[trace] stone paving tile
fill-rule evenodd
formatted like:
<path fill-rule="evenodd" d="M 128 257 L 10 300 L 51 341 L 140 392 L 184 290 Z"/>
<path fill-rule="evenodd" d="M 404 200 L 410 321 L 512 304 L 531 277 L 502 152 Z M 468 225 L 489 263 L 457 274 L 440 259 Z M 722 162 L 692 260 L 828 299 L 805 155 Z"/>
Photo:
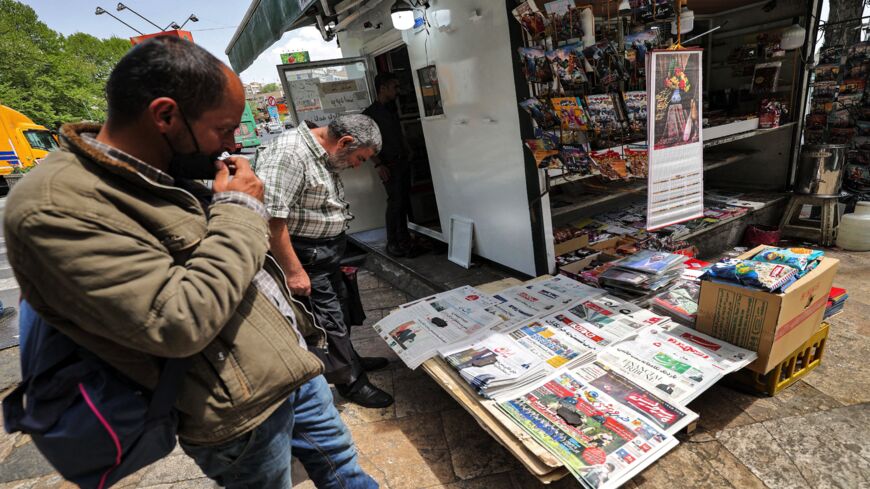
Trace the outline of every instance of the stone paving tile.
<path fill-rule="evenodd" d="M 799 381 L 773 397 L 760 397 L 753 399 L 752 403 L 745 408 L 746 414 L 756 421 L 765 421 L 812 413 L 842 407 L 843 404 L 802 381 Z"/>
<path fill-rule="evenodd" d="M 860 329 L 870 323 L 870 308 L 867 308 L 867 314 L 861 318 L 856 318 L 854 322 L 847 322 L 837 319 L 831 324 L 824 355 L 818 367 L 803 379 L 807 384 L 847 405 L 870 402 L 870 365 L 867 361 L 867 356 L 870 351 L 870 335 L 860 332 Z M 848 299 L 846 308 L 853 307 Z"/>
<path fill-rule="evenodd" d="M 689 404 L 688 408 L 699 414 L 696 432 L 692 436 L 698 436 L 707 433 L 714 433 L 726 428 L 740 426 L 755 422 L 743 409 L 752 404 L 754 398 L 720 385 L 715 385 Z"/>
<path fill-rule="evenodd" d="M 489 475 L 502 473 L 517 468 L 516 459 L 492 437 L 481 428 L 475 419 L 462 408 L 458 408 L 441 412 L 443 429 L 449 448 L 454 471 L 460 480 L 469 480 Z"/>
<path fill-rule="evenodd" d="M 20 366 L 20 356 L 18 347 L 12 347 L 0 351 L 0 392 L 17 385 L 21 381 Z"/>
<path fill-rule="evenodd" d="M 780 420 L 765 422 L 764 426 L 794 462 L 809 487 L 824 488 L 847 488 L 870 487 L 870 446 L 865 442 L 870 436 L 870 405 L 862 404 Z"/>
<path fill-rule="evenodd" d="M 138 487 L 146 487 L 161 484 L 185 481 L 204 477 L 204 475 L 193 459 L 183 454 L 168 457 L 148 469 L 138 484 Z"/>
<path fill-rule="evenodd" d="M 413 371 L 406 368 L 400 368 L 393 371 L 393 381 L 396 403 L 396 417 L 401 418 L 418 414 L 441 412 L 450 409 L 455 409 L 459 407 L 455 400 L 442 388 L 420 369 Z"/>
<path fill-rule="evenodd" d="M 365 270 L 360 270 L 357 275 L 357 281 L 360 292 L 381 288 L 386 288 L 390 285 L 373 273 Z"/>
<path fill-rule="evenodd" d="M 799 487 L 812 487 L 800 474 L 799 469 L 781 446 L 765 427 L 763 423 L 757 423 L 746 426 L 740 426 L 724 430 L 717 435 L 717 439 L 744 465 L 770 489 L 791 489 Z"/>
<path fill-rule="evenodd" d="M 419 415 L 363 425 L 354 428 L 353 435 L 360 454 L 361 465 L 376 479 L 383 481 L 383 487 L 392 489 L 423 488 L 451 483 L 456 480 L 450 458 L 450 453 L 442 429 L 440 415 L 436 413 L 429 415 Z"/>
<path fill-rule="evenodd" d="M 0 489 L 75 489 L 79 486 L 66 481 L 59 474 L 52 474 L 41 477 L 0 484 Z"/>
<path fill-rule="evenodd" d="M 424 489 L 509 489 L 512 483 L 509 474 L 499 474 L 488 476 L 480 477 L 468 480 L 461 480 L 449 484 L 443 485 L 432 486 Z"/>
<path fill-rule="evenodd" d="M 391 288 L 382 288 L 369 291 L 362 295 L 362 302 L 366 310 L 383 309 L 391 309 L 403 304 L 411 301 L 410 297 L 397 289 Z"/>
<path fill-rule="evenodd" d="M 514 489 L 576 489 L 581 487 L 578 481 L 570 475 L 568 475 L 561 479 L 548 484 L 544 484 L 524 468 L 520 468 L 507 473 L 511 482 L 511 486 L 505 486 Z M 629 488 L 629 485 L 624 485 L 623 488 Z"/>
<path fill-rule="evenodd" d="M 177 482 L 144 486 L 137 486 L 141 489 L 203 489 L 216 488 L 220 487 L 212 480 L 206 477 L 201 477 L 201 478 L 186 480 Z"/>
<path fill-rule="evenodd" d="M 51 474 L 55 471 L 39 452 L 34 444 L 30 442 L 29 437 L 19 437 L 16 442 L 14 447 L 0 464 L 0 482 L 9 482 L 40 477 Z"/>
<path fill-rule="evenodd" d="M 365 408 L 345 400 L 338 394 L 334 390 L 333 394 L 334 400 L 344 422 L 351 427 L 368 423 L 387 420 L 396 418 L 395 408 L 395 404 L 385 408 L 377 409 Z M 376 386 L 391 394 L 394 393 L 392 373 L 388 370 L 381 370 L 383 371 L 369 372 L 367 375 L 370 381 Z"/>
<path fill-rule="evenodd" d="M 764 489 L 765 485 L 745 467 L 716 440 L 681 443 L 643 472 L 632 479 L 635 486 L 642 489 L 671 487 L 674 481 L 679 481 L 679 487 L 685 487 L 711 489 L 711 488 Z"/>

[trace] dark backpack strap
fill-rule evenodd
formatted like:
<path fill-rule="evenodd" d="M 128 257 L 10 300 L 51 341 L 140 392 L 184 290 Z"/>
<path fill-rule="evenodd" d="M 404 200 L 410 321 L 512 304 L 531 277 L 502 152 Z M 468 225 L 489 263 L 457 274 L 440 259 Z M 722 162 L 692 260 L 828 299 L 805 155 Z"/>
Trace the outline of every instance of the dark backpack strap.
<path fill-rule="evenodd" d="M 186 373 L 192 361 L 192 357 L 185 358 L 172 358 L 166 359 L 157 385 L 153 392 L 147 415 L 147 420 L 153 420 L 163 418 L 169 414 L 178 396 L 178 394 Z"/>

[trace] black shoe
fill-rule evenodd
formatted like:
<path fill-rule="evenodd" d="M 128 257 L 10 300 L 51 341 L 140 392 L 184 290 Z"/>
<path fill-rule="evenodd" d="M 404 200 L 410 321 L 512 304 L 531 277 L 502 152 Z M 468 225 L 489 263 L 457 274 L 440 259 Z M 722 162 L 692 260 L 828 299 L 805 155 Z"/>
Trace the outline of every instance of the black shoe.
<path fill-rule="evenodd" d="M 360 357 L 359 361 L 362 368 L 365 372 L 370 372 L 382 369 L 388 366 L 390 361 L 385 358 L 381 357 Z"/>
<path fill-rule="evenodd" d="M 367 408 L 384 408 L 393 404 L 394 400 L 392 396 L 370 383 L 367 378 L 363 377 L 350 385 L 336 385 L 336 389 L 342 397 L 351 402 Z"/>
<path fill-rule="evenodd" d="M 398 245 L 392 244 L 388 244 L 386 248 L 387 254 L 392 257 L 403 257 L 407 256 L 407 249 L 404 248 Z"/>

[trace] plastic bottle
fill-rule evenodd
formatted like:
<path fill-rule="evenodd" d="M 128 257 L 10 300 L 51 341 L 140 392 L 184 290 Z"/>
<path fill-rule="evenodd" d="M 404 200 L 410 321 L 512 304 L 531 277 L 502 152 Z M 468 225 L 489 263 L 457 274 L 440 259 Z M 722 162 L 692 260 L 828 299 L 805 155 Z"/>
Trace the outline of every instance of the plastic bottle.
<path fill-rule="evenodd" d="M 861 201 L 856 204 L 855 212 L 844 215 L 838 228 L 836 244 L 840 248 L 851 251 L 870 251 L 870 202 L 866 201 Z"/>

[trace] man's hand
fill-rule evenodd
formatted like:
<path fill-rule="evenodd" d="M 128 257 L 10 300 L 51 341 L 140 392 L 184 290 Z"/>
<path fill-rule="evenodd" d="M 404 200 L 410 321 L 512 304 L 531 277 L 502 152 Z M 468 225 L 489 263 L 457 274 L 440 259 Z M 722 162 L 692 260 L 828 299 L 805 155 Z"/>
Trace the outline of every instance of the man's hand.
<path fill-rule="evenodd" d="M 383 164 L 376 167 L 379 176 L 383 183 L 389 181 L 390 177 L 390 172 L 389 168 L 385 165 L 384 166 Z"/>
<path fill-rule="evenodd" d="M 309 296 L 311 293 L 311 283 L 308 275 L 303 268 L 298 271 L 287 276 L 287 285 L 293 295 L 304 296 Z"/>
<path fill-rule="evenodd" d="M 264 185 L 251 168 L 247 159 L 242 157 L 235 156 L 216 162 L 217 170 L 216 177 L 213 186 L 213 191 L 218 192 L 235 191 L 247 194 L 257 199 L 262 202 L 264 199 Z M 230 180 L 231 172 L 234 177 Z"/>

